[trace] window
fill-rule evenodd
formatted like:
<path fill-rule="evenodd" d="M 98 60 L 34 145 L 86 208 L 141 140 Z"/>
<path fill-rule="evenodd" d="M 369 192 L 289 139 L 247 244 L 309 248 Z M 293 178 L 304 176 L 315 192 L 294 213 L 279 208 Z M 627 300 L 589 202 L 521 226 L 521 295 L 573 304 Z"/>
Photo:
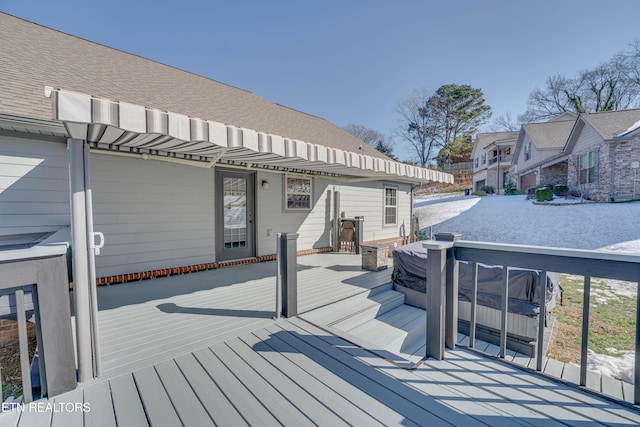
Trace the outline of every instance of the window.
<path fill-rule="evenodd" d="M 475 167 L 477 168 L 479 165 L 479 159 L 477 156 L 475 159 Z"/>
<path fill-rule="evenodd" d="M 483 165 L 486 164 L 487 158 L 487 153 L 483 153 L 482 158 L 482 163 Z"/>
<path fill-rule="evenodd" d="M 596 165 L 597 157 L 596 158 L 597 151 L 592 151 L 590 152 L 579 155 L 579 180 L 580 184 L 592 183 L 596 181 L 595 176 Z"/>
<path fill-rule="evenodd" d="M 286 209 L 311 209 L 312 183 L 311 178 L 298 177 L 294 176 L 287 176 L 286 181 Z"/>
<path fill-rule="evenodd" d="M 524 151 L 524 160 L 530 160 L 531 158 L 531 142 L 527 142 L 529 143 L 525 144 Z"/>
<path fill-rule="evenodd" d="M 385 187 L 384 190 L 385 194 L 384 201 L 384 225 L 393 225 L 397 223 L 397 189 L 393 188 Z"/>

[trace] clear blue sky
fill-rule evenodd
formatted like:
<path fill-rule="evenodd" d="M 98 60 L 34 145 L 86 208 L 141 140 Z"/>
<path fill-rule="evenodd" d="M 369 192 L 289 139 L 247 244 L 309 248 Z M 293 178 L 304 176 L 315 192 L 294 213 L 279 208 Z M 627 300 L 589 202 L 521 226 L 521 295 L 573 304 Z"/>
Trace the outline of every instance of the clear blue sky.
<path fill-rule="evenodd" d="M 414 89 L 424 87 L 433 90 L 446 83 L 467 84 L 482 89 L 496 116 L 510 111 L 514 117 L 525 110 L 527 96 L 534 87 L 543 85 L 547 76 L 558 73 L 569 76 L 606 60 L 640 37 L 640 0 L 457 0 L 444 1 L 414 0 L 337 0 L 305 1 L 301 0 L 211 1 L 114 0 L 106 1 L 76 0 L 0 0 L 0 10 L 28 20 L 205 76 L 254 92 L 271 101 L 325 118 L 339 126 L 356 123 L 391 135 L 398 122 L 394 107 Z M 403 159 L 408 157 L 399 146 L 395 152 Z"/>

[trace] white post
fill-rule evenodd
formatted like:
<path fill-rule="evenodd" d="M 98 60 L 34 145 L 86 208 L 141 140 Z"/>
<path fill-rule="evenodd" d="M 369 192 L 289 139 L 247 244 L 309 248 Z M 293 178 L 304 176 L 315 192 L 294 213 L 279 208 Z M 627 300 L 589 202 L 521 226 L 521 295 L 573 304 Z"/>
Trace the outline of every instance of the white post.
<path fill-rule="evenodd" d="M 90 148 L 88 144 L 83 144 L 84 175 L 85 189 L 86 219 L 86 235 L 89 240 L 88 249 L 89 285 L 91 308 L 92 345 L 93 367 L 93 374 L 96 378 L 101 376 L 100 346 L 98 322 L 98 309 L 96 279 L 96 271 L 95 258 L 96 252 L 99 253 L 94 242 L 93 209 L 92 192 L 90 174 Z"/>
<path fill-rule="evenodd" d="M 73 268 L 73 286 L 75 309 L 78 374 L 78 382 L 84 382 L 93 378 L 93 372 L 91 351 L 92 347 L 91 336 L 91 321 L 88 258 L 87 254 L 88 248 L 87 239 L 86 208 L 83 140 L 68 138 L 69 152 L 69 162 L 71 205 L 72 264 Z"/>

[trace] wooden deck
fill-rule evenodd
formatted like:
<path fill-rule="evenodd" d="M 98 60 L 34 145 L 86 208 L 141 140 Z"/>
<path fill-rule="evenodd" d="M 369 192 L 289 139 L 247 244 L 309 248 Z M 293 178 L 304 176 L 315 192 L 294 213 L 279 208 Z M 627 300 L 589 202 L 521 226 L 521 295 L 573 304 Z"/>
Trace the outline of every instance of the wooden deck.
<path fill-rule="evenodd" d="M 264 263 L 100 289 L 100 315 L 104 374 L 100 379 L 82 384 L 75 390 L 34 406 L 0 415 L 0 426 L 95 426 L 318 425 L 443 425 L 486 426 L 593 425 L 623 426 L 640 424 L 640 412 L 629 405 L 619 404 L 462 348 L 447 352 L 445 361 L 427 360 L 414 370 L 403 369 L 389 358 L 362 348 L 301 318 L 272 320 L 275 303 L 275 263 Z M 369 293 L 390 280 L 390 270 L 374 273 L 361 271 L 358 256 L 331 254 L 299 258 L 299 303 L 302 312 L 324 306 L 349 296 Z M 77 404 L 90 411 L 69 411 Z"/>
<path fill-rule="evenodd" d="M 245 333 L 266 326 L 274 315 L 276 286 L 276 262 L 266 262 L 235 267 L 98 288 L 99 320 L 103 375 L 112 376 L 177 356 Z M 362 270 L 360 256 L 348 254 L 322 254 L 298 257 L 299 311 L 304 312 L 387 283 L 391 280 L 391 270 L 368 272 Z"/>
<path fill-rule="evenodd" d="M 316 425 L 493 426 L 588 425 L 627 426 L 640 424 L 640 413 L 633 409 L 607 401 L 462 349 L 447 352 L 445 361 L 427 361 L 415 371 L 405 370 L 336 336 L 331 335 L 300 319 L 282 319 L 252 332 L 108 379 L 95 381 L 51 401 L 52 407 L 64 408 L 67 403 L 85 403 L 89 412 L 45 411 L 25 410 L 0 415 L 0 425 L 13 426 L 47 425 L 56 426 L 126 426 L 161 425 L 165 426 L 250 425 Z"/>

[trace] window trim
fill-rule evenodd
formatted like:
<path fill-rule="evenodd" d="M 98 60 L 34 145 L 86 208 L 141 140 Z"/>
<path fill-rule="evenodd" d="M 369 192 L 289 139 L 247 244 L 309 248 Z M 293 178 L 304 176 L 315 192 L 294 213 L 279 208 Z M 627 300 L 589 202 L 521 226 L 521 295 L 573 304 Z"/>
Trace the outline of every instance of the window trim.
<path fill-rule="evenodd" d="M 313 177 L 306 175 L 291 174 L 287 173 L 284 180 L 284 192 L 283 202 L 285 211 L 297 212 L 304 211 L 310 211 L 313 207 Z M 290 179 L 303 179 L 309 181 L 310 193 L 289 192 L 289 188 L 288 181 Z M 289 207 L 288 199 L 290 195 L 309 195 L 309 207 Z"/>
<path fill-rule="evenodd" d="M 398 198 L 399 190 L 397 186 L 385 185 L 383 187 L 383 226 L 396 226 L 398 223 L 399 214 L 398 216 Z M 387 205 L 387 189 L 395 191 L 395 205 Z M 387 208 L 395 208 L 395 222 L 391 223 L 387 223 Z"/>
<path fill-rule="evenodd" d="M 596 175 L 598 159 L 597 158 L 598 154 L 598 150 L 592 150 L 587 152 L 579 154 L 578 157 L 578 183 L 581 185 L 586 185 L 591 184 L 597 182 L 597 177 Z M 582 166 L 582 160 L 583 156 L 587 156 L 587 162 L 589 165 L 591 158 L 592 153 L 593 155 L 593 164 L 584 168 Z M 584 183 L 582 180 L 582 170 L 587 171 L 586 175 L 586 180 Z"/>
<path fill-rule="evenodd" d="M 484 166 L 487 162 L 487 154 L 486 152 L 482 154 L 482 163 Z"/>

